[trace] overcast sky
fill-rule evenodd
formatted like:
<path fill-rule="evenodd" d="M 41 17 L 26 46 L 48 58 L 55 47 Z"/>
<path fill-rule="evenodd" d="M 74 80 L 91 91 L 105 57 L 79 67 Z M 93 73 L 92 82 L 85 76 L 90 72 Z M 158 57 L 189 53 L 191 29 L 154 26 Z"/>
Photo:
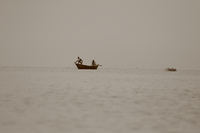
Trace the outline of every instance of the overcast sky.
<path fill-rule="evenodd" d="M 82 58 L 85 64 L 90 64 L 93 59 L 99 64 L 102 64 L 104 68 L 133 68 L 158 69 L 164 69 L 168 67 L 173 67 L 179 69 L 200 69 L 200 0 L 0 0 L 0 66 L 34 66 L 43 67 L 75 67 L 74 63 L 78 56 Z"/>

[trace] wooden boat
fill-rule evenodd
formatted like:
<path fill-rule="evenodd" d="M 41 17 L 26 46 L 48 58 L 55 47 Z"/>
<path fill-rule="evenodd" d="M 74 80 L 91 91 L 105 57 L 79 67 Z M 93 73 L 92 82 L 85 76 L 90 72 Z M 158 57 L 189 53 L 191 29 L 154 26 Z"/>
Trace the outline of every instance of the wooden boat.
<path fill-rule="evenodd" d="M 99 65 L 91 66 L 93 65 L 89 66 L 90 65 L 84 65 L 75 63 L 75 65 L 76 65 L 78 69 L 97 69 Z"/>
<path fill-rule="evenodd" d="M 176 71 L 176 69 L 174 68 L 167 68 L 164 70 L 169 71 Z"/>

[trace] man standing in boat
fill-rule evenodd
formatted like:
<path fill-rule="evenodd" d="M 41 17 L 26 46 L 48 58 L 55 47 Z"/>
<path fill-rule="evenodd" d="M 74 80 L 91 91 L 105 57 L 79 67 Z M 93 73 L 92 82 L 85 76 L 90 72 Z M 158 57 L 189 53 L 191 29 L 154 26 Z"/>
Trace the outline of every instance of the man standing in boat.
<path fill-rule="evenodd" d="M 79 56 L 78 59 L 76 62 L 79 62 L 77 63 L 82 65 L 83 61 Z"/>

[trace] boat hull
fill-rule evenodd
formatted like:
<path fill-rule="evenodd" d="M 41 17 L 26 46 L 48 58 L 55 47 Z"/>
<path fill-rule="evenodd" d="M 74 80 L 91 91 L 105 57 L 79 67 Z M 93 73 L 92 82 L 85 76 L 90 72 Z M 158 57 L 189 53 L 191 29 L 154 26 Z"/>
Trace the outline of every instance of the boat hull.
<path fill-rule="evenodd" d="M 93 70 L 97 69 L 99 65 L 92 66 L 86 65 L 76 64 L 75 62 L 75 66 L 76 65 L 78 69 L 93 69 Z"/>
<path fill-rule="evenodd" d="M 172 68 L 167 68 L 164 70 L 169 71 L 176 71 L 176 69 Z"/>

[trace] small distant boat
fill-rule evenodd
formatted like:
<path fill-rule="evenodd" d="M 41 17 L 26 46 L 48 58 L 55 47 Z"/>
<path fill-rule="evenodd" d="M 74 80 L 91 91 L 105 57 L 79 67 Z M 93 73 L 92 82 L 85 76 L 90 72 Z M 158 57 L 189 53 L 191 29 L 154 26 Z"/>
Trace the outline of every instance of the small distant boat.
<path fill-rule="evenodd" d="M 167 68 L 164 70 L 169 71 L 176 71 L 176 69 L 174 68 Z"/>
<path fill-rule="evenodd" d="M 75 65 L 76 65 L 78 69 L 97 69 L 99 65 L 96 65 L 92 66 L 94 65 L 88 66 L 90 65 L 84 65 L 75 63 Z"/>

